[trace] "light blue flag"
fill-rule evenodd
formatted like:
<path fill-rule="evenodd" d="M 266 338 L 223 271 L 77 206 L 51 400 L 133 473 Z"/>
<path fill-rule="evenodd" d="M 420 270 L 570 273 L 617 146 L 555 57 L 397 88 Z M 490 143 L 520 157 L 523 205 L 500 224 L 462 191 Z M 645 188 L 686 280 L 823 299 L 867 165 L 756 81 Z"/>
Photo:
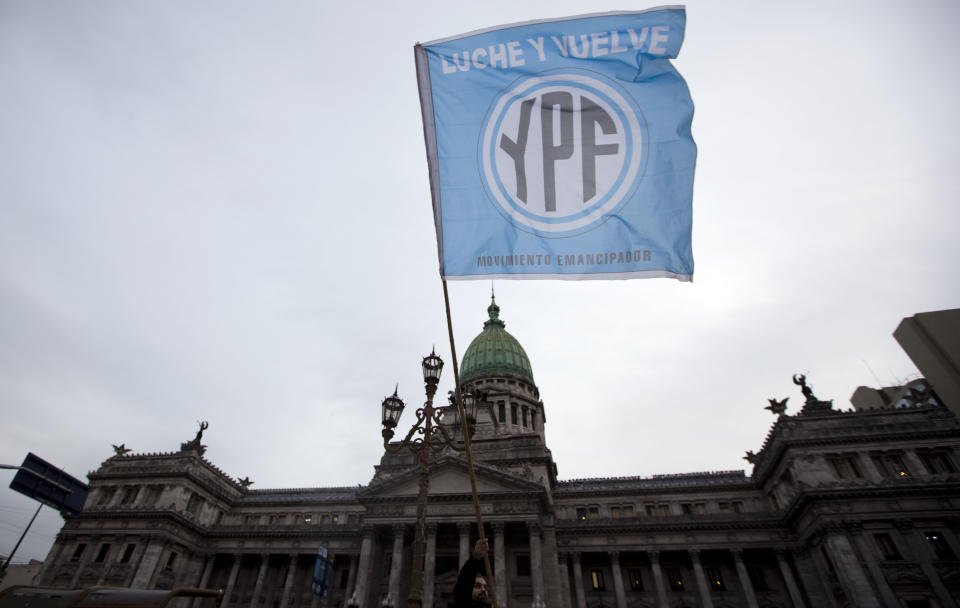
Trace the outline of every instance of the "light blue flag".
<path fill-rule="evenodd" d="M 685 82 L 669 61 L 677 56 L 684 37 L 685 10 L 679 6 L 636 12 L 615 12 L 501 26 L 415 46 L 415 51 L 442 277 L 449 279 L 500 278 L 596 279 L 670 277 L 685 281 L 692 280 L 691 205 L 696 149 L 690 130 L 694 108 Z"/>

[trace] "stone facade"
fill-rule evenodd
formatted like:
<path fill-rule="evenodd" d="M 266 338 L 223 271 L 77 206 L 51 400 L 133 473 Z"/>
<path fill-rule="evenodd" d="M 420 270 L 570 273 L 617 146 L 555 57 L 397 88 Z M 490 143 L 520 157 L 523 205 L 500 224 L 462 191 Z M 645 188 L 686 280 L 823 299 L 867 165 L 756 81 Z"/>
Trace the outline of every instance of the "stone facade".
<path fill-rule="evenodd" d="M 797 415 L 779 414 L 759 453 L 746 455 L 754 471 L 732 471 L 561 481 L 545 438 L 546 409 L 526 367 L 520 375 L 490 369 L 470 375 L 469 387 L 487 391 L 487 408 L 481 413 L 473 443 L 476 478 L 492 558 L 494 583 L 501 608 L 528 608 L 538 595 L 550 608 L 733 607 L 951 607 L 960 604 L 960 424 L 948 409 L 935 405 L 839 412 L 803 387 L 807 402 Z M 409 589 L 420 465 L 414 453 L 384 454 L 369 484 L 360 487 L 257 490 L 224 474 L 206 459 L 199 438 L 165 454 L 118 453 L 89 475 L 91 493 L 82 515 L 66 521 L 36 583 L 67 587 L 102 585 L 162 588 L 193 586 L 225 589 L 223 608 L 344 607 L 353 596 L 361 608 L 379 607 L 388 595 L 401 607 Z M 466 462 L 461 453 L 451 448 L 432 457 L 427 515 L 424 605 L 440 608 L 452 607 L 452 588 L 457 572 L 478 536 Z M 310 595 L 309 582 L 317 545 L 326 546 L 335 559 L 331 594 L 324 601 Z"/>

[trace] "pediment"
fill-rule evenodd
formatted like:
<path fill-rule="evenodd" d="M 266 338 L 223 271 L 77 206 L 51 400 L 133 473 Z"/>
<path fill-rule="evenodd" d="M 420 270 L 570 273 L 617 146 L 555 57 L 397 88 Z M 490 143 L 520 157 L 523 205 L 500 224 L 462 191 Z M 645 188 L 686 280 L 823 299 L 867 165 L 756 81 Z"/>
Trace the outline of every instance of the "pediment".
<path fill-rule="evenodd" d="M 465 459 L 450 455 L 441 455 L 430 467 L 430 496 L 453 495 L 468 495 L 472 493 L 469 471 Z M 474 463 L 474 468 L 478 494 L 498 493 L 539 492 L 544 490 L 543 486 L 533 481 L 488 465 Z M 402 472 L 389 477 L 381 477 L 362 490 L 360 494 L 368 497 L 415 496 L 419 493 L 420 469 L 419 465 L 410 467 Z"/>

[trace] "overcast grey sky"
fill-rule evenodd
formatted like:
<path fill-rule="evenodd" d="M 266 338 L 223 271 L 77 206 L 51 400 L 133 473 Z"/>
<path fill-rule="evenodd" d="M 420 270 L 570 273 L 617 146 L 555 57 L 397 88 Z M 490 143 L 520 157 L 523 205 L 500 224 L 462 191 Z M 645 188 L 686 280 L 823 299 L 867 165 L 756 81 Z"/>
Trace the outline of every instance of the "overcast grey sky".
<path fill-rule="evenodd" d="M 418 360 L 434 346 L 449 361 L 412 48 L 413 44 L 502 23 L 648 6 L 599 5 L 581 0 L 395 3 L 0 0 L 0 464 L 18 464 L 29 450 L 83 479 L 122 443 L 139 452 L 174 451 L 207 419 L 207 457 L 232 477 L 251 476 L 257 488 L 366 484 L 381 453 L 379 402 L 396 384 L 410 406 L 423 399 Z M 802 399 L 790 375 L 806 372 L 816 394 L 844 408 L 857 385 L 895 384 L 917 372 L 890 335 L 902 316 L 960 305 L 960 173 L 957 62 L 960 57 L 960 5 L 953 2 L 689 2 L 686 41 L 675 65 L 688 82 L 696 108 L 692 129 L 699 151 L 694 197 L 694 281 L 497 281 L 502 317 L 529 354 L 547 411 L 547 437 L 562 479 L 745 468 L 744 450 L 758 450 L 771 423 L 766 398 L 790 396 L 790 413 Z M 490 282 L 450 282 L 457 350 L 462 354 L 486 317 Z M 0 490 L 0 554 L 9 553 L 37 504 L 8 489 Z M 15 561 L 44 557 L 62 519 L 45 507 Z M 453 383 L 449 364 L 440 391 Z"/>

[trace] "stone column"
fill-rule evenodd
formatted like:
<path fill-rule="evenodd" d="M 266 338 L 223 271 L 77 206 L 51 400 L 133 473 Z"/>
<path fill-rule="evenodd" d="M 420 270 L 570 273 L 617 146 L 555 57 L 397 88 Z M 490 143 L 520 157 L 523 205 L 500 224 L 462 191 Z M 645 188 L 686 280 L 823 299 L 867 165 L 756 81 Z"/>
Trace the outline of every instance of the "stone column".
<path fill-rule="evenodd" d="M 927 475 L 927 470 L 918 456 L 913 450 L 904 450 L 904 460 L 907 465 L 912 476 Z"/>
<path fill-rule="evenodd" d="M 943 535 L 950 546 L 955 555 L 960 556 L 960 543 L 957 538 L 956 530 L 960 529 L 960 521 L 952 518 L 947 520 L 946 527 L 943 531 Z"/>
<path fill-rule="evenodd" d="M 505 522 L 493 522 L 492 526 L 494 534 L 494 552 L 495 556 L 494 575 L 498 604 L 500 608 L 507 608 L 508 604 L 507 597 L 506 574 L 505 542 L 504 538 Z"/>
<path fill-rule="evenodd" d="M 819 556 L 821 548 L 808 545 L 795 550 L 794 559 L 796 570 L 811 605 L 817 608 L 836 608 L 836 601 L 832 593 L 829 575 L 824 568 Z"/>
<path fill-rule="evenodd" d="M 572 603 L 569 574 L 567 565 L 568 557 L 566 553 L 558 553 L 558 572 L 560 592 L 560 598 L 557 604 L 558 608 L 572 608 Z"/>
<path fill-rule="evenodd" d="M 134 588 L 145 589 L 149 588 L 149 583 L 153 578 L 159 562 L 163 548 L 163 542 L 155 539 L 150 539 L 145 549 L 138 568 L 131 585 Z"/>
<path fill-rule="evenodd" d="M 358 558 L 352 554 L 349 556 L 348 577 L 345 600 L 350 598 L 355 591 L 357 572 Z"/>
<path fill-rule="evenodd" d="M 393 546 L 389 579 L 388 592 L 393 600 L 395 605 L 399 605 L 400 601 L 400 579 L 402 571 L 402 566 L 404 537 L 406 526 L 398 523 L 393 525 Z"/>
<path fill-rule="evenodd" d="M 435 587 L 436 535 L 437 537 L 438 525 L 435 523 L 428 523 L 426 529 L 426 551 L 424 569 L 424 577 L 422 599 L 422 608 L 433 608 Z M 395 596 L 395 605 L 400 606 L 400 598 Z"/>
<path fill-rule="evenodd" d="M 102 586 L 114 561 L 114 557 L 118 551 L 117 547 L 118 541 L 115 539 L 110 542 L 107 554 L 103 562 L 101 573 L 97 582 L 97 586 Z"/>
<path fill-rule="evenodd" d="M 622 575 L 622 571 L 619 560 L 619 552 L 615 551 L 608 552 L 610 560 L 613 579 L 617 605 L 617 608 L 627 608 L 625 590 Z"/>
<path fill-rule="evenodd" d="M 295 577 L 298 558 L 298 554 L 292 552 L 289 556 L 290 562 L 280 602 L 279 608 L 285 608 L 288 604 Z"/>
<path fill-rule="evenodd" d="M 565 598 L 562 593 L 562 579 L 558 563 L 556 531 L 552 520 L 543 522 L 542 531 L 543 540 L 542 545 L 542 557 L 544 565 L 544 584 L 546 596 L 543 600 L 547 606 L 562 608 L 569 602 L 569 592 Z M 564 567 L 563 578 L 566 578 L 566 571 Z"/>
<path fill-rule="evenodd" d="M 577 608 L 586 608 L 586 602 L 583 583 L 583 576 L 581 562 L 581 556 L 579 552 L 573 552 L 573 564 L 574 584 L 577 604 Z"/>
<path fill-rule="evenodd" d="M 220 608 L 225 608 L 229 605 L 235 590 L 236 583 L 242 560 L 242 555 L 236 552 L 233 556 L 233 564 L 226 584 L 224 590 L 224 594 Z"/>
<path fill-rule="evenodd" d="M 160 553 L 159 553 L 156 567 L 153 568 L 153 572 L 146 588 L 153 589 L 156 587 L 156 582 L 160 575 L 172 550 L 172 549 L 168 552 L 165 548 L 169 544 L 165 542 Z"/>
<path fill-rule="evenodd" d="M 262 591 L 269 563 L 269 554 L 265 553 L 260 553 L 261 563 L 250 604 L 251 608 L 257 608 L 259 604 L 259 598 Z"/>
<path fill-rule="evenodd" d="M 358 602 L 358 608 L 368 608 L 367 594 L 369 577 L 372 567 L 373 550 L 374 538 L 374 528 L 371 526 L 365 526 L 362 530 L 362 535 L 361 550 L 355 587 L 354 592 Z"/>
<path fill-rule="evenodd" d="M 918 533 L 914 528 L 913 522 L 906 520 L 900 520 L 894 523 L 905 544 L 920 564 L 921 569 L 927 577 L 934 592 L 940 604 L 945 608 L 957 608 L 958 605 L 944 585 L 932 562 L 936 556 L 927 544 L 926 540 L 919 537 Z"/>
<path fill-rule="evenodd" d="M 669 603 L 667 599 L 666 589 L 663 575 L 659 560 L 659 551 L 648 551 L 648 555 L 651 565 L 657 598 L 657 603 L 660 608 L 669 608 Z"/>
<path fill-rule="evenodd" d="M 200 580 L 198 584 L 198 588 L 206 588 L 213 570 L 214 563 L 216 559 L 216 554 L 209 554 L 207 557 L 207 561 L 204 567 Z M 194 608 L 198 608 L 203 602 L 203 598 L 196 598 L 191 604 Z"/>
<path fill-rule="evenodd" d="M 471 556 L 470 538 L 471 524 L 469 523 L 461 523 L 463 522 L 457 524 L 459 535 L 459 560 L 460 568 Z"/>
<path fill-rule="evenodd" d="M 784 580 L 794 608 L 806 608 L 802 595 L 797 584 L 787 559 L 788 551 L 784 549 L 775 549 L 776 557 L 781 574 Z"/>
<path fill-rule="evenodd" d="M 529 520 L 526 524 L 528 529 L 530 554 L 530 560 L 534 600 L 538 597 L 542 600 L 546 600 L 545 595 L 543 569 L 543 563 L 541 550 L 540 527 L 538 522 Z"/>
<path fill-rule="evenodd" d="M 733 555 L 735 566 L 739 581 L 749 608 L 758 608 L 756 596 L 747 570 L 742 558 L 742 549 L 734 549 L 730 551 Z"/>
<path fill-rule="evenodd" d="M 211 576 L 216 558 L 216 554 L 208 554 L 206 563 L 198 585 L 199 588 L 205 588 L 209 581 L 210 576 Z"/>
<path fill-rule="evenodd" d="M 60 561 L 66 542 L 62 535 L 58 534 L 54 543 L 44 561 L 40 571 L 35 579 L 37 585 L 48 585 L 52 583 L 53 573 L 60 565 Z"/>
<path fill-rule="evenodd" d="M 893 606 L 898 606 L 900 602 L 888 584 L 876 558 L 876 552 L 865 539 L 862 533 L 862 525 L 858 524 L 848 526 L 855 548 L 859 550 L 862 561 L 866 566 L 871 578 L 878 593 L 886 605 Z"/>
<path fill-rule="evenodd" d="M 89 542 L 84 552 L 81 556 L 77 563 L 77 567 L 71 582 L 71 588 L 78 588 L 78 582 L 84 569 L 90 560 L 90 556 L 96 552 L 97 548 L 97 543 Z"/>
<path fill-rule="evenodd" d="M 701 600 L 701 604 L 703 608 L 713 608 L 713 604 L 710 589 L 705 576 L 700 559 L 700 550 L 690 550 L 689 553 L 693 568 L 697 585 Z"/>
<path fill-rule="evenodd" d="M 858 452 L 858 458 L 862 472 L 865 478 L 875 482 L 878 482 L 883 480 L 885 476 L 877 467 L 876 463 L 873 460 L 868 454 L 862 452 Z"/>
<path fill-rule="evenodd" d="M 881 606 L 881 602 L 862 567 L 854 549 L 843 529 L 838 526 L 831 526 L 824 540 L 826 550 L 832 562 L 838 579 L 853 607 Z"/>

